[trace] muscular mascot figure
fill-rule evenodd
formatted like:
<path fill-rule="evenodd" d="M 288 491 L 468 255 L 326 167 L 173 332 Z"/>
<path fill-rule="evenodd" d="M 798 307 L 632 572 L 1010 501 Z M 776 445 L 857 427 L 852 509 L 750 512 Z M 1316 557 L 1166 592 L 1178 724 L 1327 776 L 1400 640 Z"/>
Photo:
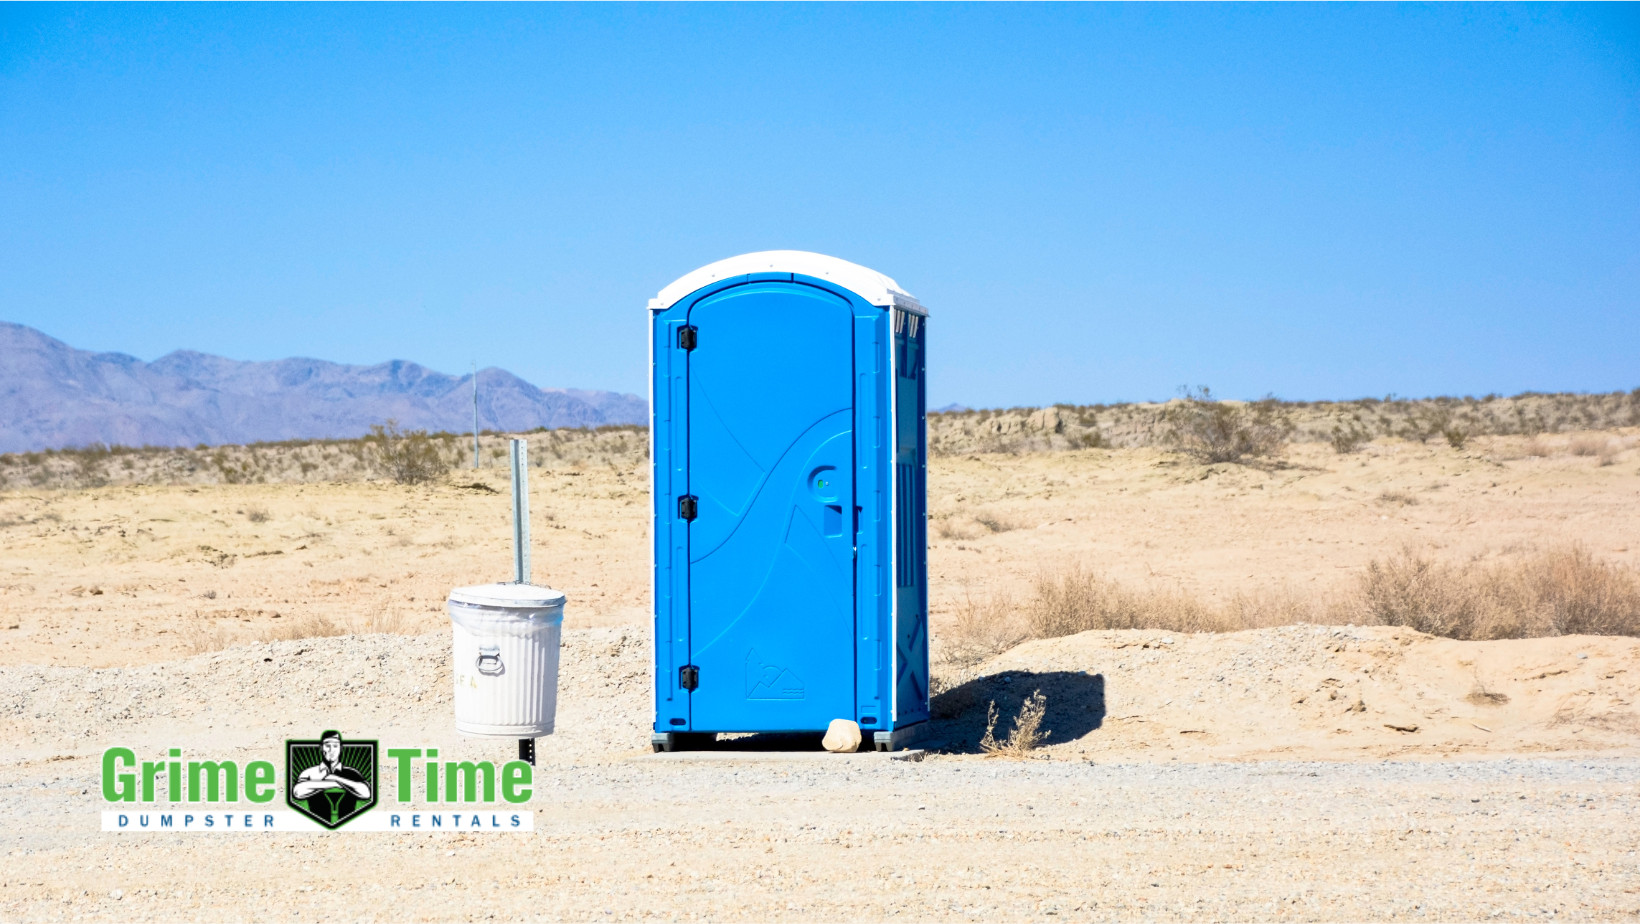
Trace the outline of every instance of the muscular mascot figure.
<path fill-rule="evenodd" d="M 339 732 L 327 729 L 321 737 L 322 762 L 302 772 L 292 786 L 291 799 L 306 800 L 309 806 L 320 812 L 327 808 L 332 825 L 351 814 L 360 800 L 369 800 L 371 793 L 369 785 L 359 772 L 340 763 L 342 741 Z"/>

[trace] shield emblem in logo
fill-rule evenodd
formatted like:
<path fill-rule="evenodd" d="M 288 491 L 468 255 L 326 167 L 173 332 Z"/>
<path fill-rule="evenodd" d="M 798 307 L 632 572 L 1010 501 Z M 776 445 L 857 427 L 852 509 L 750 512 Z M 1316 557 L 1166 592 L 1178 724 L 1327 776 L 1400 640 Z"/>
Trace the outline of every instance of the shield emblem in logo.
<path fill-rule="evenodd" d="M 287 740 L 286 757 L 287 803 L 292 809 L 331 830 L 337 829 L 374 806 L 377 802 L 378 766 L 378 742 L 374 740 L 344 740 L 338 732 L 327 731 L 317 740 Z"/>

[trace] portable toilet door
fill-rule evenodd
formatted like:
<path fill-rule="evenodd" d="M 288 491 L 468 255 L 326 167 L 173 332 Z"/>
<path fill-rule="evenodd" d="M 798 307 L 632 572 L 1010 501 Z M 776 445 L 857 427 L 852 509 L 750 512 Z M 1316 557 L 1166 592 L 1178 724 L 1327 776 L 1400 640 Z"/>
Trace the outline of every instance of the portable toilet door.
<path fill-rule="evenodd" d="M 685 734 L 821 731 L 837 718 L 854 719 L 879 747 L 895 747 L 927 719 L 927 614 L 923 349 L 927 312 L 888 277 L 836 258 L 792 250 L 731 257 L 686 275 L 651 301 L 656 693 L 655 746 L 669 749 Z"/>

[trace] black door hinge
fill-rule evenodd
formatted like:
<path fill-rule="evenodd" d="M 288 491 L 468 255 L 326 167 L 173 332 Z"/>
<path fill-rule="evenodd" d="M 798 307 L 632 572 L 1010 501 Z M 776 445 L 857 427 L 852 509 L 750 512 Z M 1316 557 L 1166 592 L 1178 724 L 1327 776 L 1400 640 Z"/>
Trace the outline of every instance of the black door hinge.
<path fill-rule="evenodd" d="M 691 351 L 696 348 L 697 340 L 697 328 L 693 326 L 684 326 L 679 329 L 678 336 L 678 344 L 680 348 L 686 351 Z"/>
<path fill-rule="evenodd" d="M 696 518 L 698 510 L 698 502 L 696 497 L 692 495 L 684 495 L 679 498 L 679 516 L 686 521 L 691 521 Z"/>
<path fill-rule="evenodd" d="M 692 665 L 685 665 L 679 669 L 679 684 L 682 689 L 693 691 L 698 688 L 699 682 L 699 667 Z"/>

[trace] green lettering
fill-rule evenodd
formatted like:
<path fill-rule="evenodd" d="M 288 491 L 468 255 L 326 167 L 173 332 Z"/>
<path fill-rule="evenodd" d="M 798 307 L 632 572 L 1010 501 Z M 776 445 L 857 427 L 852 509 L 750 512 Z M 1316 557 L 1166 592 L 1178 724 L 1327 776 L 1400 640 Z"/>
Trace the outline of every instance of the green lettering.
<path fill-rule="evenodd" d="M 225 788 L 228 802 L 238 802 L 238 766 L 232 761 L 210 761 L 194 762 L 190 761 L 189 766 L 188 793 L 188 802 L 200 802 L 201 776 L 205 777 L 206 801 L 213 802 L 223 801 L 221 791 Z M 220 782 L 226 778 L 225 787 Z"/>
<path fill-rule="evenodd" d="M 460 801 L 473 802 L 478 800 L 479 779 L 482 775 L 484 799 L 493 803 L 495 794 L 495 775 L 493 763 L 489 761 L 475 762 L 461 761 L 463 762 L 448 762 L 445 768 L 446 776 L 445 793 L 447 802 L 458 802 L 458 782 L 460 791 Z"/>
<path fill-rule="evenodd" d="M 136 802 L 137 786 L 134 772 L 136 765 L 134 751 L 123 746 L 106 749 L 102 761 L 102 793 L 106 802 Z"/>
<path fill-rule="evenodd" d="M 274 787 L 275 771 L 272 762 L 264 760 L 257 760 L 247 765 L 245 773 L 245 795 L 252 803 L 266 803 L 275 797 Z"/>
<path fill-rule="evenodd" d="M 394 748 L 387 751 L 388 756 L 396 761 L 397 789 L 397 800 L 402 803 L 408 803 L 412 801 L 413 771 L 413 760 L 421 756 L 422 752 L 420 748 Z"/>
<path fill-rule="evenodd" d="M 533 768 L 529 763 L 521 760 L 513 760 L 503 766 L 501 786 L 503 799 L 510 803 L 517 804 L 526 803 L 531 799 Z"/>
<path fill-rule="evenodd" d="M 156 791 L 156 776 L 163 771 L 163 762 L 143 762 L 143 777 L 141 801 L 146 802 L 157 802 Z"/>

